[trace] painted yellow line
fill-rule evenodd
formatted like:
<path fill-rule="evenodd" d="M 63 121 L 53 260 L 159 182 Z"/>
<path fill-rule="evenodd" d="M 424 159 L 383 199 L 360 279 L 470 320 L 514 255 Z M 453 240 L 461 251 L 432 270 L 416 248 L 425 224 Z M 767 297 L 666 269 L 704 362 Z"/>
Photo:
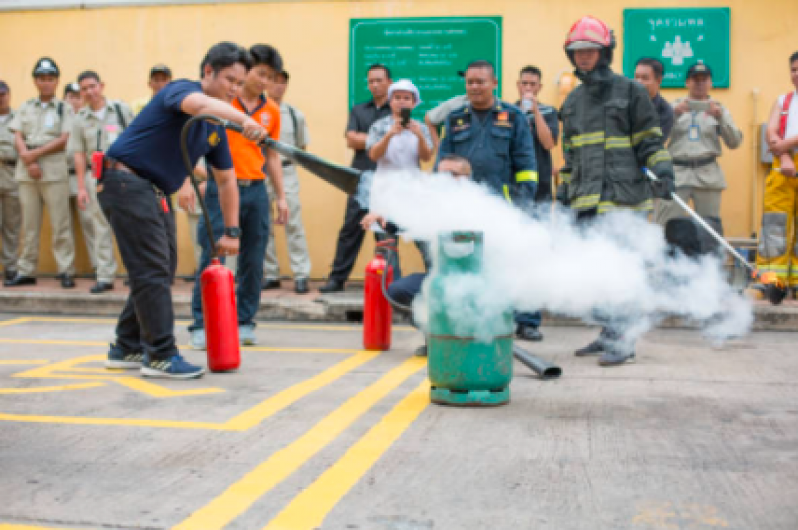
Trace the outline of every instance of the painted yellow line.
<path fill-rule="evenodd" d="M 45 423 L 79 425 L 130 426 L 182 429 L 226 431 L 246 431 L 293 404 L 300 399 L 328 385 L 361 365 L 377 356 L 380 352 L 363 351 L 338 363 L 319 374 L 284 390 L 224 423 L 195 422 L 122 418 L 102 418 L 5 414 L 0 413 L 0 421 L 8 421 L 34 423 Z M 116 382 L 117 379 L 105 378 Z M 84 376 L 91 378 L 95 376 Z"/>
<path fill-rule="evenodd" d="M 429 396 L 430 382 L 425 380 L 401 401 L 346 452 L 344 456 L 325 472 L 312 484 L 296 497 L 263 530 L 311 530 L 321 527 L 324 519 L 340 500 L 363 476 L 410 426 L 430 403 Z"/>
<path fill-rule="evenodd" d="M 17 318 L 4 321 L 0 322 L 0 326 L 10 326 L 14 325 L 28 322 L 32 321 L 34 317 L 19 317 L 21 318 Z"/>
<path fill-rule="evenodd" d="M 234 417 L 225 424 L 230 430 L 245 431 L 259 424 L 277 412 L 286 408 L 300 399 L 321 388 L 325 387 L 346 374 L 378 356 L 382 352 L 375 352 L 363 350 L 318 375 L 295 385 L 289 389 L 277 395 L 274 399 L 268 400 Z"/>
<path fill-rule="evenodd" d="M 221 529 L 247 510 L 252 504 L 287 478 L 335 439 L 345 430 L 409 377 L 418 372 L 425 364 L 425 360 L 414 357 L 395 367 L 374 383 L 350 399 L 337 409 L 328 415 L 298 439 L 263 462 L 207 505 L 200 509 L 183 522 L 173 528 L 173 530 L 210 530 Z"/>
<path fill-rule="evenodd" d="M 361 350 L 353 349 L 317 348 L 289 347 L 282 348 L 280 347 L 262 347 L 255 346 L 251 347 L 242 347 L 241 351 L 266 352 L 273 352 L 278 353 L 282 352 L 329 353 L 354 354 Z M 70 346 L 97 346 L 108 347 L 108 341 L 90 341 L 68 340 L 32 339 L 6 339 L 0 338 L 0 343 L 17 344 L 63 345 Z M 179 348 L 183 350 L 190 350 L 190 345 L 180 345 Z"/>
<path fill-rule="evenodd" d="M 0 394 L 18 394 L 41 393 L 56 392 L 90 388 L 101 386 L 105 383 L 97 382 L 95 383 L 88 383 L 67 385 L 46 387 L 7 388 L 0 388 Z"/>
<path fill-rule="evenodd" d="M 134 390 L 138 391 L 156 398 L 165 398 L 180 397 L 212 394 L 225 392 L 224 389 L 211 387 L 207 388 L 199 388 L 183 390 L 174 390 L 148 382 L 138 377 L 123 377 L 114 379 L 113 381 Z"/>
<path fill-rule="evenodd" d="M 293 329 L 302 330 L 335 331 L 361 331 L 363 326 L 347 325 L 279 324 L 258 324 L 257 328 L 266 329 L 278 329 L 289 330 Z M 32 322 L 52 322 L 98 324 L 113 324 L 117 322 L 117 319 L 83 318 L 37 317 L 26 317 L 15 321 L 11 321 L 11 324 L 6 324 L 0 323 L 0 325 L 10 325 L 27 321 Z M 392 327 L 395 331 L 409 331 L 416 330 L 412 326 L 401 325 Z M 176 320 L 175 325 L 188 325 L 192 323 L 190 320 Z"/>
<path fill-rule="evenodd" d="M 49 363 L 49 360 L 0 360 L 0 365 L 44 365 Z"/>

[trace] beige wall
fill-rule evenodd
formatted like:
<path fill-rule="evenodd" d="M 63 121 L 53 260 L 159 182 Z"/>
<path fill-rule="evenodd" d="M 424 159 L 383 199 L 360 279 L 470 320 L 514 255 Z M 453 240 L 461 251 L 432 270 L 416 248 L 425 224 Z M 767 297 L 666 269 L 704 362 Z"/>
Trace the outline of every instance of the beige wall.
<path fill-rule="evenodd" d="M 15 105 L 34 95 L 30 72 L 35 59 L 50 54 L 62 67 L 64 81 L 74 78 L 83 69 L 94 68 L 106 79 L 108 96 L 130 100 L 146 95 L 146 78 L 149 67 L 158 61 L 171 65 L 177 77 L 196 77 L 200 59 L 211 43 L 229 39 L 247 46 L 260 41 L 278 46 L 292 75 L 287 100 L 306 112 L 313 140 L 310 151 L 341 164 L 352 158 L 342 138 L 347 115 L 348 28 L 350 18 L 380 17 L 499 15 L 503 17 L 504 99 L 515 99 L 515 72 L 524 64 L 533 63 L 544 69 L 544 101 L 557 103 L 556 76 L 571 68 L 561 48 L 566 30 L 582 15 L 591 14 L 602 18 L 618 31 L 620 44 L 615 65 L 620 70 L 622 53 L 622 10 L 627 7 L 732 7 L 731 88 L 714 92 L 716 97 L 728 106 L 745 135 L 744 146 L 722 157 L 730 187 L 724 196 L 723 213 L 729 236 L 748 236 L 755 227 L 761 192 L 754 198 L 754 188 L 761 190 L 764 170 L 753 158 L 754 105 L 757 100 L 757 121 L 764 121 L 775 97 L 790 88 L 786 58 L 798 48 L 793 25 L 798 18 L 798 3 L 793 0 L 680 2 L 642 1 L 627 3 L 618 1 L 554 0 L 435 1 L 309 2 L 17 12 L 0 14 L 0 49 L 4 49 L 0 77 L 10 83 Z M 344 195 L 310 175 L 302 174 L 303 213 L 313 260 L 313 277 L 324 277 L 328 273 L 345 204 Z M 194 268 L 186 240 L 182 243 L 180 273 L 188 273 Z M 405 247 L 406 268 L 418 268 L 420 261 L 412 247 Z M 354 273 L 360 276 L 373 247 L 366 245 Z M 43 253 L 42 271 L 52 271 L 54 265 L 48 251 Z M 683 94 L 682 90 L 667 90 L 664 97 L 671 100 Z M 283 237 L 279 237 L 281 254 L 285 255 Z M 87 262 L 84 251 L 81 260 L 84 270 Z"/>

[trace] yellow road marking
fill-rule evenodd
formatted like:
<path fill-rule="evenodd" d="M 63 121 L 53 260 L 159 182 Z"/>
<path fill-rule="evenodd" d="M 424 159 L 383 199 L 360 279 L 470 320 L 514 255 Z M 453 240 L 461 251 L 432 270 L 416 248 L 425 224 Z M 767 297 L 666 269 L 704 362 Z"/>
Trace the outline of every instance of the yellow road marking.
<path fill-rule="evenodd" d="M 104 386 L 104 383 L 98 382 L 94 383 L 87 383 L 67 385 L 46 387 L 9 388 L 0 388 L 0 394 L 17 394 L 40 393 L 55 392 L 91 388 L 100 386 Z"/>
<path fill-rule="evenodd" d="M 361 351 L 355 355 L 338 363 L 319 374 L 284 390 L 224 423 L 196 422 L 123 418 L 100 418 L 57 416 L 45 416 L 10 414 L 0 414 L 0 421 L 8 421 L 34 423 L 46 423 L 80 425 L 129 426 L 242 432 L 256 426 L 275 414 L 294 404 L 298 400 L 326 386 L 377 356 L 382 352 Z"/>
<path fill-rule="evenodd" d="M 47 364 L 51 361 L 47 360 L 0 360 L 0 365 L 42 365 Z"/>
<path fill-rule="evenodd" d="M 108 341 L 90 341 L 68 340 L 34 339 L 6 339 L 0 338 L 0 343 L 17 344 L 63 345 L 72 346 L 97 346 L 108 347 Z M 330 353 L 353 354 L 361 350 L 353 349 L 317 348 L 289 347 L 284 348 L 276 347 L 262 347 L 254 346 L 252 347 L 242 347 L 240 351 L 273 352 L 278 352 Z M 184 350 L 190 350 L 190 345 L 181 345 L 177 347 Z"/>
<path fill-rule="evenodd" d="M 32 321 L 35 317 L 19 317 L 21 318 L 17 318 L 4 321 L 0 322 L 0 326 L 9 326 L 23 323 Z"/>
<path fill-rule="evenodd" d="M 258 324 L 258 328 L 266 329 L 305 330 L 334 331 L 360 331 L 363 327 L 351 325 L 323 325 L 301 324 Z M 51 317 L 25 317 L 4 323 L 0 323 L 0 325 L 11 325 L 24 322 L 51 322 L 112 324 L 116 323 L 117 319 L 83 318 Z M 411 326 L 394 326 L 393 329 L 399 331 L 412 331 L 416 329 Z M 185 320 L 176 320 L 175 325 L 189 325 L 193 321 Z"/>
<path fill-rule="evenodd" d="M 401 401 L 375 425 L 332 466 L 326 471 L 312 484 L 296 496 L 263 530 L 311 530 L 321 527 L 324 519 L 340 500 L 362 477 L 409 427 L 429 404 L 429 381 L 425 380 Z"/>
<path fill-rule="evenodd" d="M 274 454 L 226 490 L 219 496 L 178 525 L 172 530 L 210 530 L 222 528 L 248 509 L 256 501 L 283 481 L 334 440 L 347 428 L 403 382 L 425 366 L 425 360 L 414 357 L 395 367 L 374 383 L 360 392 L 324 418 L 297 440 Z"/>

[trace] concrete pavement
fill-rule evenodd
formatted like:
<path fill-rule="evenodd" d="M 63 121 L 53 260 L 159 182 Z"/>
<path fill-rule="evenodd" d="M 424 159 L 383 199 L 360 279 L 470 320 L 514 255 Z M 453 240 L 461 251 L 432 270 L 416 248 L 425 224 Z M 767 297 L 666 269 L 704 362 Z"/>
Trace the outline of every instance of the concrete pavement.
<path fill-rule="evenodd" d="M 640 342 L 637 364 L 607 369 L 596 366 L 595 359 L 576 359 L 570 352 L 593 338 L 597 331 L 582 327 L 545 328 L 546 341 L 526 348 L 563 366 L 562 380 L 541 382 L 517 362 L 510 406 L 488 409 L 457 409 L 428 404 L 424 360 L 411 357 L 421 335 L 407 327 L 396 328 L 391 352 L 362 352 L 359 326 L 271 322 L 258 327 L 259 347 L 244 349 L 242 370 L 187 382 L 142 380 L 133 372 L 108 372 L 100 365 L 113 332 L 111 319 L 0 315 L 0 528 L 105 528 L 397 530 L 456 529 L 795 529 L 798 525 L 798 360 L 795 333 L 757 333 L 715 349 L 690 330 L 656 330 Z M 186 351 L 187 358 L 203 363 L 205 353 Z M 185 344 L 189 335 L 181 324 L 178 339 Z"/>

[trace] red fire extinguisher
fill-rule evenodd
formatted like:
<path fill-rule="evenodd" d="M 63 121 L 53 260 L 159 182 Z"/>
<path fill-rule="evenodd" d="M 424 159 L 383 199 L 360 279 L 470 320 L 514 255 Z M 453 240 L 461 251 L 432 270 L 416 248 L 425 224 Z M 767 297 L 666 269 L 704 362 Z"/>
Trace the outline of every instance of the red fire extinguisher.
<path fill-rule="evenodd" d="M 216 372 L 235 370 L 240 366 L 240 352 L 233 273 L 221 264 L 218 258 L 214 257 L 209 266 L 201 273 L 201 280 L 202 303 L 206 337 L 208 364 L 210 370 Z"/>
<path fill-rule="evenodd" d="M 366 268 L 364 291 L 364 313 L 363 318 L 364 348 L 368 350 L 390 350 L 391 340 L 392 308 L 384 294 L 382 288 L 384 275 L 386 288 L 393 281 L 393 267 L 386 261 L 386 253 L 395 252 L 395 240 L 387 240 L 377 244 L 374 258 L 369 263 Z"/>

